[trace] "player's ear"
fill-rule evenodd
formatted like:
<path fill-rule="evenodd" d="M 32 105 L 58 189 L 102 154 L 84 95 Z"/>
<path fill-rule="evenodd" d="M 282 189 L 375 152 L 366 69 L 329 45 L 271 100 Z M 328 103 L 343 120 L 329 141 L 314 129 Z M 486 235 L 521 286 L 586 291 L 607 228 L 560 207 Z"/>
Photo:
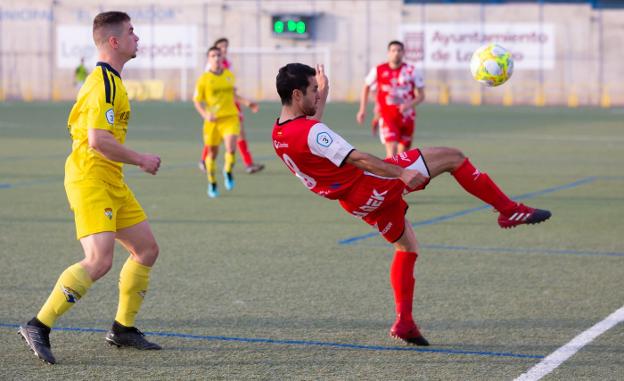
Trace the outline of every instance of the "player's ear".
<path fill-rule="evenodd" d="M 292 99 L 297 101 L 300 100 L 303 94 L 300 89 L 294 89 L 292 93 Z"/>
<path fill-rule="evenodd" d="M 114 35 L 110 35 L 108 38 L 108 43 L 113 49 L 117 49 L 119 45 L 119 41 L 117 37 Z"/>

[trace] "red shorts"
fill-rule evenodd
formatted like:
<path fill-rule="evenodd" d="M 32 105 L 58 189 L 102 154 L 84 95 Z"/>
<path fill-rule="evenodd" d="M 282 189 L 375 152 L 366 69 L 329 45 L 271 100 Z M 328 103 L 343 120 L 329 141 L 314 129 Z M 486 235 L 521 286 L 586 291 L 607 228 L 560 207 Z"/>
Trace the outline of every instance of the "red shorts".
<path fill-rule="evenodd" d="M 380 139 L 382 143 L 391 142 L 397 142 L 408 148 L 411 146 L 415 125 L 415 119 L 410 118 L 404 119 L 401 117 L 397 117 L 391 118 L 382 116 L 379 120 L 379 127 Z"/>
<path fill-rule="evenodd" d="M 408 193 L 424 189 L 430 180 L 415 189 L 408 189 L 400 179 L 383 178 L 366 172 L 352 187 L 350 192 L 339 200 L 342 207 L 351 214 L 362 219 L 369 224 L 376 227 L 382 235 L 388 242 L 393 243 L 400 239 L 405 228 L 405 216 L 408 206 L 402 196 Z M 420 150 L 414 149 L 384 160 L 385 161 L 405 168 L 414 169 L 430 177 L 426 164 L 421 156 Z"/>

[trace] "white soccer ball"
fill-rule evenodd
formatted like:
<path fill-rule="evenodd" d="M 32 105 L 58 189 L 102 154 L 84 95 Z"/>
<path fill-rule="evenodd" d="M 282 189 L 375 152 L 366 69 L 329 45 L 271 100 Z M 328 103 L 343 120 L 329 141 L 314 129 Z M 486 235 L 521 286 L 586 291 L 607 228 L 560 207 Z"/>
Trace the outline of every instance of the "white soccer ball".
<path fill-rule="evenodd" d="M 492 43 L 479 47 L 472 55 L 470 64 L 470 68 L 473 78 L 485 85 L 491 87 L 500 85 L 506 82 L 511 76 L 513 72 L 513 60 L 509 51 L 497 44 Z"/>

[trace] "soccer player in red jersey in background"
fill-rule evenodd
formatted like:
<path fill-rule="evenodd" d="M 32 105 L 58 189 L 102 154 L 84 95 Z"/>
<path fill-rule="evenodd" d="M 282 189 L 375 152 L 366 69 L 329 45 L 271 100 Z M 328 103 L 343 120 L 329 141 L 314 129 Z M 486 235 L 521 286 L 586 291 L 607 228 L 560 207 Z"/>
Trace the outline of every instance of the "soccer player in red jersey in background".
<path fill-rule="evenodd" d="M 254 162 L 252 155 L 248 148 L 246 138 L 244 126 L 244 114 L 241 109 L 240 105 L 237 101 L 236 105 L 239 111 L 240 133 L 238 137 L 237 144 L 238 149 L 241 154 L 245 167 L 245 171 L 250 174 L 258 172 L 264 169 L 264 165 Z M 227 53 L 229 42 L 227 38 L 220 38 L 215 41 L 214 45 L 220 49 L 222 53 L 223 60 L 222 64 L 225 69 L 231 70 L 231 64 L 227 57 Z M 202 159 L 199 163 L 199 168 L 204 172 L 206 172 L 205 161 L 207 154 L 207 149 L 205 146 L 202 152 Z M 259 109 L 255 102 L 252 110 L 255 114 Z M 209 70 L 207 62 L 205 71 Z"/>
<path fill-rule="evenodd" d="M 312 192 L 332 200 L 337 200 L 346 211 L 377 228 L 383 237 L 395 247 L 395 253 L 390 272 L 390 279 L 394 292 L 397 317 L 389 333 L 393 336 L 415 345 L 430 345 L 421 334 L 412 316 L 412 305 L 415 281 L 413 273 L 418 250 L 418 242 L 412 227 L 405 217 L 408 206 L 403 198 L 404 194 L 424 189 L 432 178 L 447 172 L 468 192 L 494 207 L 499 212 L 498 223 L 503 229 L 523 224 L 535 224 L 550 218 L 551 213 L 546 210 L 535 209 L 513 201 L 502 191 L 487 174 L 479 171 L 459 149 L 443 147 L 413 149 L 384 160 L 357 150 L 344 139 L 321 122 L 329 89 L 328 81 L 321 64 L 316 69 L 300 63 L 291 63 L 281 68 L 276 79 L 276 87 L 282 103 L 281 113 L 274 126 L 272 136 L 274 149 L 279 157 L 296 177 Z"/>
<path fill-rule="evenodd" d="M 379 121 L 375 115 L 372 126 L 374 132 L 379 126 L 381 142 L 385 144 L 387 158 L 406 151 L 410 148 L 415 128 L 416 111 L 414 107 L 424 101 L 425 95 L 423 77 L 413 65 L 403 62 L 404 50 L 404 44 L 398 41 L 391 41 L 388 45 L 388 61 L 373 68 L 366 77 L 365 84 L 362 90 L 359 109 L 356 119 L 360 125 L 364 122 L 366 114 L 366 107 L 370 90 L 376 88 L 377 96 L 376 107 L 379 111 Z"/>

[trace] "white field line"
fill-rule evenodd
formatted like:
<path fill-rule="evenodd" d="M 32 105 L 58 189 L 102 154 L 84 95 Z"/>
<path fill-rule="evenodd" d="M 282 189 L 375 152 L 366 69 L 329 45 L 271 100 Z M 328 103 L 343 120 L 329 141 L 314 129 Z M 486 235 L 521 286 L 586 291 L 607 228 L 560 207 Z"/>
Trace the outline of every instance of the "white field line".
<path fill-rule="evenodd" d="M 556 350 L 526 372 L 515 379 L 515 381 L 535 381 L 540 379 L 551 372 L 585 346 L 602 334 L 619 323 L 624 322 L 624 305 L 604 319 L 580 334 L 563 346 Z"/>

